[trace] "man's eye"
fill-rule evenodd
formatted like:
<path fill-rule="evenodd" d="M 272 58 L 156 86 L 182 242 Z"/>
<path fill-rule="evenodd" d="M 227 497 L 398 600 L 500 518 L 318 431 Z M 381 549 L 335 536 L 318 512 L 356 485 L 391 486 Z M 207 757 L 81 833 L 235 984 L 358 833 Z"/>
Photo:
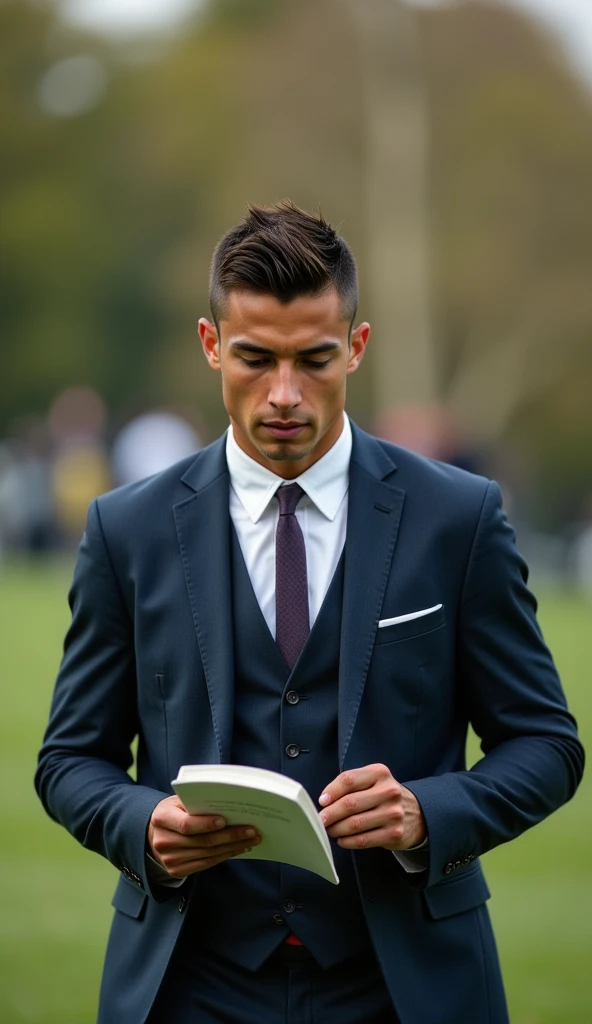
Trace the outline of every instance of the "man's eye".
<path fill-rule="evenodd" d="M 327 359 L 322 361 L 315 360 L 309 359 L 311 360 L 305 360 L 305 364 L 310 368 L 321 369 L 325 367 L 329 364 L 331 360 Z"/>
<path fill-rule="evenodd" d="M 250 367 L 258 367 L 262 366 L 266 364 L 267 358 L 249 359 L 245 357 L 241 357 L 242 362 L 246 365 Z"/>

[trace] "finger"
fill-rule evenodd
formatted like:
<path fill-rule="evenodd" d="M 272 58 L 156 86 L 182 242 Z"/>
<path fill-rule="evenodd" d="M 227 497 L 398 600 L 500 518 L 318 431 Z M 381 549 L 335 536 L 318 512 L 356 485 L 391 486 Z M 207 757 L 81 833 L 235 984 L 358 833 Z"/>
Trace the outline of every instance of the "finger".
<path fill-rule="evenodd" d="M 225 819 L 219 815 L 191 815 L 179 804 L 164 802 L 159 804 L 153 813 L 151 821 L 154 828 L 160 828 L 184 835 L 194 835 L 223 829 L 226 824 Z"/>
<path fill-rule="evenodd" d="M 396 813 L 401 804 L 402 787 L 389 775 L 388 779 L 377 782 L 369 789 L 349 793 L 334 802 L 320 812 L 320 817 L 327 830 L 338 822 L 357 815 L 376 809 L 381 809 L 386 821 L 390 815 Z"/>
<path fill-rule="evenodd" d="M 402 826 L 395 827 L 389 826 L 371 830 L 340 838 L 336 841 L 342 849 L 361 850 L 377 847 L 381 847 L 391 850 L 401 850 L 405 849 Z"/>
<path fill-rule="evenodd" d="M 187 867 L 187 865 L 199 865 L 220 858 L 226 859 L 231 856 L 235 856 L 253 848 L 260 844 L 261 839 L 254 839 L 247 841 L 244 839 L 238 842 L 228 843 L 223 846 L 214 848 L 208 848 L 204 847 L 191 851 L 181 851 L 173 852 L 170 857 L 170 862 L 179 865 Z"/>
<path fill-rule="evenodd" d="M 238 826 L 217 831 L 194 834 L 182 834 L 168 830 L 155 830 L 153 838 L 152 846 L 159 854 L 178 850 L 186 855 L 191 854 L 198 849 L 215 850 L 216 848 L 247 841 L 252 843 L 259 838 L 255 829 L 250 826 Z"/>
<path fill-rule="evenodd" d="M 161 858 L 161 862 L 169 874 L 175 877 L 185 877 L 191 874 L 202 871 L 226 860 L 246 852 L 259 844 L 261 840 L 258 838 L 251 840 L 247 846 L 245 840 L 212 849 L 204 848 L 193 850 L 189 858 L 186 851 L 178 851 L 167 854 Z"/>
<path fill-rule="evenodd" d="M 370 789 L 349 793 L 345 796 L 338 799 L 320 812 L 320 817 L 327 830 L 333 825 L 352 816 L 357 816 L 376 809 L 381 802 L 380 797 L 375 786 Z"/>
<path fill-rule="evenodd" d="M 349 814 L 334 824 L 327 826 L 327 832 L 330 837 L 335 839 L 378 829 L 396 828 L 403 824 L 404 814 L 401 806 L 396 805 L 393 807 L 385 805 L 360 813 Z"/>
<path fill-rule="evenodd" d="M 347 794 L 371 788 L 377 781 L 393 779 L 389 770 L 384 764 L 373 764 L 356 769 L 349 770 L 342 773 L 325 788 L 319 799 L 320 805 L 325 808 Z"/>

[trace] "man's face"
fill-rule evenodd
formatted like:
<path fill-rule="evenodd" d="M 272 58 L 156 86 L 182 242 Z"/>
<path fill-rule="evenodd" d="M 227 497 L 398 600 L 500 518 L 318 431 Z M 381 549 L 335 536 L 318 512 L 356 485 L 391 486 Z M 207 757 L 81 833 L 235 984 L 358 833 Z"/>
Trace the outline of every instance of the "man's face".
<path fill-rule="evenodd" d="M 198 324 L 205 355 L 211 367 L 222 374 L 223 397 L 237 443 L 253 459 L 287 479 L 295 478 L 328 451 L 338 438 L 342 430 L 347 376 L 359 367 L 369 335 L 369 324 L 363 323 L 353 331 L 348 345 L 349 324 L 342 319 L 340 300 L 335 288 L 313 296 L 299 297 L 284 305 L 273 297 L 246 290 L 235 290 L 230 293 L 225 318 L 221 321 L 219 336 L 214 325 L 203 317 Z"/>

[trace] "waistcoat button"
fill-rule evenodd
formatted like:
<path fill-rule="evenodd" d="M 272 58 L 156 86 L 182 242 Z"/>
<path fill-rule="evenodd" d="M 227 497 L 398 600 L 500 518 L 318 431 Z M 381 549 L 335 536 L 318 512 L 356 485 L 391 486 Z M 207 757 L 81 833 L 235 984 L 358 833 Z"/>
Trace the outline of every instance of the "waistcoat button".
<path fill-rule="evenodd" d="M 278 925 L 284 924 L 284 920 L 282 916 L 278 913 L 277 913 L 273 915 L 273 921 Z"/>
<path fill-rule="evenodd" d="M 291 758 L 296 758 L 300 753 L 301 749 L 298 744 L 288 744 L 285 749 L 286 755 Z"/>
<path fill-rule="evenodd" d="M 286 700 L 289 704 L 294 705 L 298 703 L 300 699 L 300 695 L 294 690 L 289 690 L 286 695 Z"/>
<path fill-rule="evenodd" d="M 290 899 L 286 899 L 282 904 L 282 908 L 285 913 L 292 913 L 296 908 L 296 904 L 294 900 Z"/>

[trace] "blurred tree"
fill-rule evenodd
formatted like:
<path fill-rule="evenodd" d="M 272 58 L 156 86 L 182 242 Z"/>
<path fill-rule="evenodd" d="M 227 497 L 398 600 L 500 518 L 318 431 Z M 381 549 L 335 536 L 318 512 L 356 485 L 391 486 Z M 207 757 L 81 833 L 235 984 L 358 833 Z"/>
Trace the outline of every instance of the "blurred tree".
<path fill-rule="evenodd" d="M 443 10 L 425 11 L 422 19 L 431 125 L 431 203 L 434 247 L 433 292 L 441 372 L 440 390 L 471 436 L 489 445 L 512 439 L 535 452 L 540 469 L 558 482 L 592 477 L 592 288 L 592 102 L 583 84 L 576 80 L 555 43 L 521 14 L 499 5 L 463 2 Z"/>
<path fill-rule="evenodd" d="M 0 5 L 0 143 L 4 150 L 0 202 L 3 268 L 0 310 L 3 319 L 0 429 L 20 412 L 43 413 L 57 389 L 76 382 L 98 387 L 119 419 L 132 407 L 157 402 L 196 404 L 212 435 L 225 423 L 217 382 L 200 360 L 195 321 L 206 308 L 209 255 L 221 232 L 242 216 L 248 201 L 268 203 L 287 195 L 309 209 L 319 205 L 358 252 L 361 275 L 361 313 L 378 328 L 367 358 L 377 371 L 351 377 L 349 406 L 357 419 L 370 424 L 377 403 L 435 395 L 452 409 L 473 439 L 485 445 L 520 444 L 534 457 L 541 478 L 581 489 L 592 473 L 592 344 L 592 203 L 592 112 L 590 98 L 548 38 L 527 19 L 501 4 L 460 1 L 445 7 L 411 12 L 397 1 L 376 0 L 355 10 L 368 21 L 356 24 L 349 0 L 212 0 L 177 37 L 127 48 L 65 29 L 52 3 L 5 0 Z M 56 62 L 81 54 L 95 56 L 107 75 L 108 89 L 101 102 L 79 116 L 53 117 L 39 100 L 42 82 Z M 430 264 L 426 272 L 425 238 L 429 230 Z"/>
<path fill-rule="evenodd" d="M 103 61 L 105 50 L 98 41 L 61 30 L 52 6 L 7 0 L 0 7 L 0 143 L 3 153 L 0 194 L 3 269 L 0 296 L 5 354 L 1 379 L 1 415 L 3 422 L 21 411 L 41 411 L 55 390 L 79 378 L 94 378 L 101 361 L 101 336 L 92 326 L 96 280 L 107 275 L 112 261 L 111 239 L 106 231 L 104 212 L 97 201 L 95 176 L 97 111 L 80 119 L 52 118 L 41 107 L 40 89 L 46 72 L 60 59 L 80 53 L 94 53 Z"/>
<path fill-rule="evenodd" d="M 378 417 L 400 402 L 432 403 L 437 396 L 437 370 L 433 345 L 429 289 L 429 249 L 427 215 L 428 126 L 422 53 L 418 29 L 419 14 L 415 8 L 390 0 L 349 0 L 349 10 L 359 43 L 359 58 L 362 64 L 363 116 L 365 130 L 362 160 L 362 205 L 365 229 L 365 255 L 373 322 L 375 351 L 374 397 Z"/>

